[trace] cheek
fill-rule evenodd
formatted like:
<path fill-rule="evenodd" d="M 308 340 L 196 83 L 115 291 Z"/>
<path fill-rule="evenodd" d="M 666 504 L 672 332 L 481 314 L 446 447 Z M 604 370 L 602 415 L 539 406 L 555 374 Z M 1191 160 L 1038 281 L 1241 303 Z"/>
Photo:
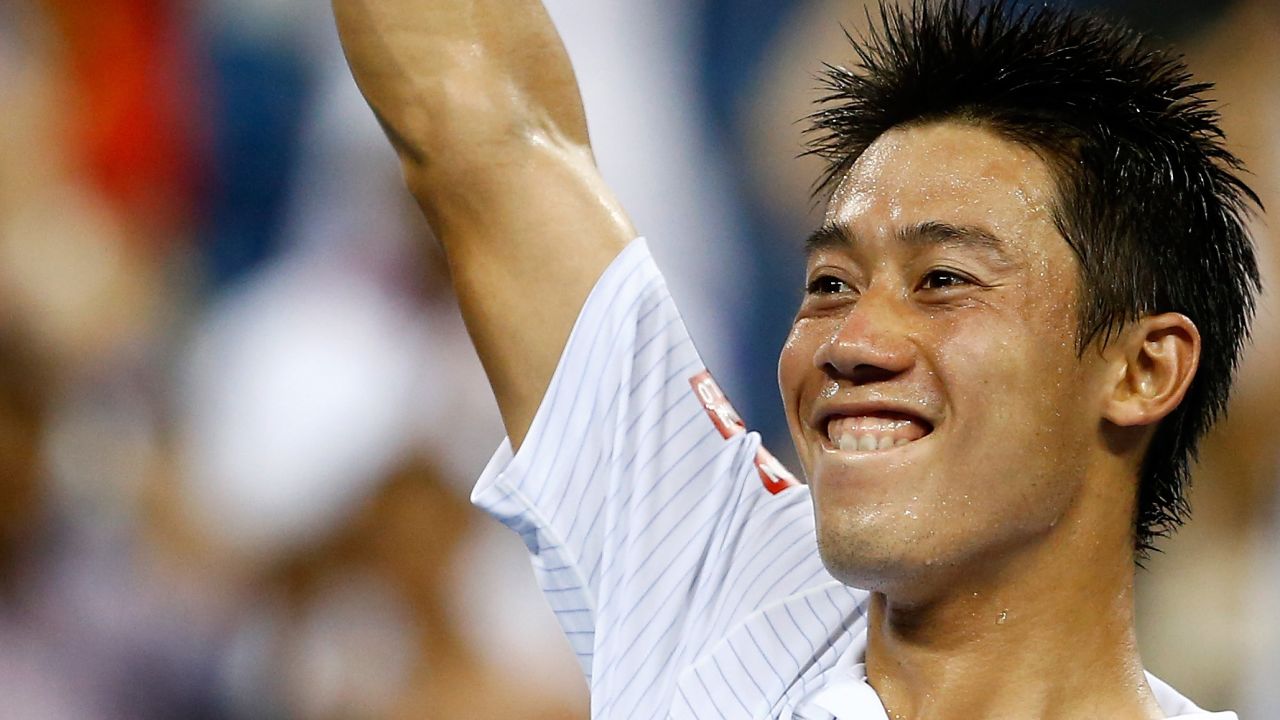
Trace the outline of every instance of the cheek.
<path fill-rule="evenodd" d="M 806 369 L 813 368 L 813 352 L 806 346 L 804 334 L 799 325 L 795 325 L 787 336 L 787 340 L 782 346 L 782 351 L 778 358 L 778 388 L 782 393 L 782 404 L 786 411 L 788 423 L 794 424 L 792 417 L 795 413 L 801 385 L 803 382 Z M 796 431 L 792 426 L 792 434 Z"/>
<path fill-rule="evenodd" d="M 823 340 L 820 336 L 820 331 L 811 320 L 801 319 L 794 324 L 780 352 L 778 367 L 778 380 L 783 399 L 789 411 L 793 408 L 802 387 L 809 376 L 819 372 L 814 363 L 814 357 Z"/>
<path fill-rule="evenodd" d="M 934 476 L 939 492 L 934 520 L 956 528 L 987 528 L 981 532 L 1006 538 L 1041 531 L 1057 522 L 1078 490 L 1086 455 L 1081 422 L 1082 410 L 1067 379 L 1074 374 L 1070 353 L 1050 352 L 1031 337 L 1019 336 L 1013 328 L 989 329 L 985 336 L 960 336 L 947 348 L 949 356 L 939 362 L 939 375 L 946 374 L 954 425 L 945 440 L 941 456 L 945 459 Z"/>
<path fill-rule="evenodd" d="M 793 327 L 780 353 L 778 367 L 778 383 L 790 432 L 803 461 L 808 461 L 805 457 L 805 443 L 802 438 L 800 417 L 809 410 L 804 398 L 812 399 L 818 391 L 813 385 L 823 383 L 824 376 L 814 363 L 814 356 L 824 340 L 821 329 L 810 320 L 799 320 Z"/>
<path fill-rule="evenodd" d="M 1007 323 L 985 323 L 983 327 L 958 330 L 943 347 L 937 366 L 957 412 L 964 418 L 960 426 L 962 440 L 985 455 L 1004 456 L 987 460 L 1034 466 L 1066 460 L 1082 436 L 1085 427 L 1081 366 L 1075 355 L 1074 340 L 1062 316 L 1040 315 L 1032 318 L 1014 317 Z"/>

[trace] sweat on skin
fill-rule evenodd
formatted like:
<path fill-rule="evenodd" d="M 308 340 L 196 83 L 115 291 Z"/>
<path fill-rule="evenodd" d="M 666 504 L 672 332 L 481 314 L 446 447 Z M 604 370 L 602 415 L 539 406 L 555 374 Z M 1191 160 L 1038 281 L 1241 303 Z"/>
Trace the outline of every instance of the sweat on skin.
<path fill-rule="evenodd" d="M 1077 350 L 1079 263 L 1053 221 L 1054 183 L 1047 164 L 1034 151 L 973 124 L 944 121 L 891 129 L 868 148 L 833 194 L 823 227 L 810 239 L 805 296 L 780 359 L 779 379 L 790 427 L 813 493 L 820 550 L 828 569 L 845 583 L 874 590 L 867 673 L 888 707 L 911 717 L 928 715 L 928 700 L 994 717 L 1039 706 L 1063 710 L 1059 689 L 1093 677 L 1095 706 L 1118 717 L 1161 717 L 1145 683 L 1133 633 L 1133 523 L 1139 465 L 1153 426 L 1181 399 L 1194 368 L 1198 337 L 1187 319 L 1171 314 L 1138 322 L 1110 344 Z M 1083 651 L 1091 666 L 1077 677 L 1062 668 L 1076 665 Z"/>

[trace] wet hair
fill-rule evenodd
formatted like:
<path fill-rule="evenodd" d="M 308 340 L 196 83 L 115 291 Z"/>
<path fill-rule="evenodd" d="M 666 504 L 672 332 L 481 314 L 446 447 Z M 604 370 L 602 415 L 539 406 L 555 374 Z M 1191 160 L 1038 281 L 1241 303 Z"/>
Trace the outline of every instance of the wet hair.
<path fill-rule="evenodd" d="M 1155 312 L 1180 312 L 1194 323 L 1202 335 L 1201 363 L 1182 403 L 1158 425 L 1143 464 L 1135 523 L 1135 549 L 1140 559 L 1189 517 L 1186 490 L 1199 439 L 1223 412 L 1253 312 L 1260 279 L 1254 252 L 1243 223 L 1260 201 L 1241 179 L 1242 163 L 1225 147 L 1217 110 L 1203 95 L 1212 85 L 1194 81 L 1179 55 L 1148 46 L 1138 33 L 1096 18 L 1049 7 L 1018 9 L 1003 0 L 978 6 L 965 0 L 915 1 L 908 7 L 880 6 L 878 27 L 852 40 L 856 56 L 851 68 L 828 65 L 821 77 L 825 94 L 811 120 L 809 152 L 827 160 L 828 167 L 816 184 L 816 195 L 827 197 L 869 145 L 891 128 L 947 119 L 979 125 L 1035 150 L 1048 164 L 1058 187 L 1053 220 L 1080 261 L 1079 353 L 1096 341 L 1105 345 L 1126 323 Z"/>

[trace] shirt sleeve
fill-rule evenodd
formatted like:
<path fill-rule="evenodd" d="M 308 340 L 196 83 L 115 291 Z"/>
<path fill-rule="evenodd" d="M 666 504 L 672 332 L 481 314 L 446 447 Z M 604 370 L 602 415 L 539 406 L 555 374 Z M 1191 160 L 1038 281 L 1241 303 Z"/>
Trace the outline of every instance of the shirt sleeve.
<path fill-rule="evenodd" d="M 592 688 L 593 717 L 631 716 L 638 705 L 669 702 L 677 673 L 745 615 L 779 598 L 830 580 L 816 554 L 808 490 L 794 481 L 743 426 L 704 367 L 642 238 L 631 243 L 603 274 L 584 305 L 526 439 L 517 454 L 505 441 L 483 472 L 472 501 L 519 534 L 532 555 L 537 578 L 581 662 Z M 611 702 L 628 709 L 619 716 L 609 712 Z"/>

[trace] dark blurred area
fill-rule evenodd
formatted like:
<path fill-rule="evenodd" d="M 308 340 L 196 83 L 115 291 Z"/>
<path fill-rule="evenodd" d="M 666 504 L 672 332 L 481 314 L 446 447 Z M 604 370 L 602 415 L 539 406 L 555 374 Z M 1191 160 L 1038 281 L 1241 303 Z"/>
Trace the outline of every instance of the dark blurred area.
<path fill-rule="evenodd" d="M 503 432 L 450 293 L 441 258 L 400 181 L 396 161 L 346 73 L 327 6 L 299 0 L 11 0 L 0 5 L 0 491 L 0 719 L 585 718 L 588 700 L 580 672 L 534 585 L 520 541 L 469 507 L 466 494 Z M 818 220 L 807 191 L 819 168 L 802 153 L 800 119 L 814 101 L 818 65 L 850 57 L 840 28 L 866 22 L 861 0 L 700 1 L 548 1 L 577 65 L 601 168 L 652 243 L 710 366 L 780 457 L 791 452 L 776 392 L 775 361 L 800 290 L 800 241 Z M 1140 634 L 1148 667 L 1204 705 L 1238 708 L 1244 717 L 1270 717 L 1279 706 L 1280 506 L 1275 502 L 1280 452 L 1269 431 L 1280 423 L 1280 323 L 1271 291 L 1263 298 L 1228 420 L 1207 442 L 1192 498 L 1195 518 L 1141 574 Z M 1146 29 L 1185 52 L 1193 70 L 1216 82 L 1227 135 L 1266 204 L 1280 205 L 1280 4 L 1269 0 L 1216 2 L 1074 2 Z M 1268 288 L 1280 277 L 1274 221 L 1254 223 Z"/>

